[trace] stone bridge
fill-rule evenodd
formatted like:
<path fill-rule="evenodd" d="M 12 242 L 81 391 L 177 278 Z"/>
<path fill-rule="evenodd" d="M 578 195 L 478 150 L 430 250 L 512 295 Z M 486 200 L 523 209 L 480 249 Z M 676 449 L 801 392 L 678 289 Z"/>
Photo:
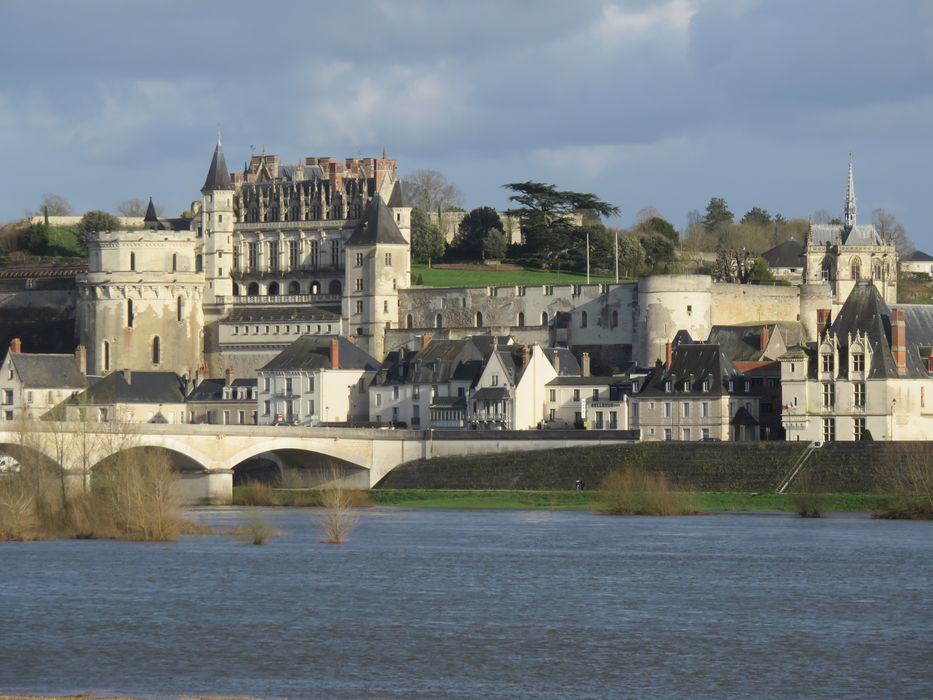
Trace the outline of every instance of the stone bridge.
<path fill-rule="evenodd" d="M 280 471 L 299 470 L 308 474 L 316 485 L 338 477 L 345 485 L 371 489 L 398 465 L 412 460 L 442 457 L 553 449 L 582 445 L 614 444 L 638 441 L 638 431 L 492 431 L 376 429 L 368 428 L 328 428 L 182 424 L 134 424 L 128 428 L 112 424 L 34 423 L 25 431 L 0 431 L 0 452 L 17 457 L 28 451 L 38 452 L 54 464 L 63 466 L 72 479 L 80 480 L 99 463 L 117 455 L 151 447 L 167 454 L 173 467 L 181 473 L 184 497 L 190 503 L 230 503 L 235 476 L 242 476 L 261 463 Z"/>

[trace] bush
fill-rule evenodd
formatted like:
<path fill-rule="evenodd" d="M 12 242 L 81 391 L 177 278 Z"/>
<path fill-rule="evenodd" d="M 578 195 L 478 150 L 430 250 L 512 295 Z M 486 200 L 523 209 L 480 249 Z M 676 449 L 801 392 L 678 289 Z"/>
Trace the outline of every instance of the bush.
<path fill-rule="evenodd" d="M 597 511 L 604 514 L 619 515 L 652 515 L 663 516 L 693 514 L 695 511 L 688 496 L 672 489 L 663 473 L 650 474 L 636 468 L 627 468 L 618 472 L 612 472 L 606 476 L 601 485 L 599 501 Z"/>
<path fill-rule="evenodd" d="M 816 494 L 804 492 L 794 493 L 791 499 L 792 506 L 800 517 L 809 518 L 818 518 L 822 517 L 822 513 L 820 499 Z"/>

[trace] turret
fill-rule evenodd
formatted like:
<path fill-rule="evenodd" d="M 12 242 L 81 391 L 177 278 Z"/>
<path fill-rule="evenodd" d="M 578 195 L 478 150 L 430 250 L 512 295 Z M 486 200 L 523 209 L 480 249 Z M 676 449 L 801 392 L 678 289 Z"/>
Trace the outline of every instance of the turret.
<path fill-rule="evenodd" d="M 233 263 L 233 245 L 234 211 L 233 202 L 234 190 L 228 171 L 219 134 L 211 163 L 202 190 L 201 226 L 202 246 L 202 265 L 206 283 L 205 294 L 206 304 L 215 303 L 218 297 L 225 297 L 229 299 L 232 295 L 232 285 L 231 270 Z"/>

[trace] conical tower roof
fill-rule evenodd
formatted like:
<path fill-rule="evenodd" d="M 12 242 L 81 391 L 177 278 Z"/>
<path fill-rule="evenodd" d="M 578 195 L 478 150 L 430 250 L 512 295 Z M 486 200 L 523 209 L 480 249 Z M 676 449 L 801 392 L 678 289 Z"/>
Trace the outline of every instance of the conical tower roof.
<path fill-rule="evenodd" d="M 346 246 L 353 246 L 379 244 L 408 244 L 398 227 L 392 214 L 387 207 L 381 196 L 377 193 L 369 202 L 363 216 L 351 236 L 346 242 Z"/>
<path fill-rule="evenodd" d="M 146 223 L 154 223 L 158 222 L 158 216 L 155 208 L 152 197 L 150 197 L 147 209 L 145 214 L 144 221 Z"/>
<path fill-rule="evenodd" d="M 217 143 L 206 179 L 201 191 L 203 195 L 210 191 L 227 190 L 232 190 L 233 188 L 224 157 L 222 145 L 218 135 Z"/>

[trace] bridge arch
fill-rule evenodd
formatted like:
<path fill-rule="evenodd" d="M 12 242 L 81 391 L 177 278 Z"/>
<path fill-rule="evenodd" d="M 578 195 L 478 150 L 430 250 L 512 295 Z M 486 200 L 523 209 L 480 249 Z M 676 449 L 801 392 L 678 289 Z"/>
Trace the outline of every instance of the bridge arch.
<path fill-rule="evenodd" d="M 334 449 L 326 444 L 312 444 L 306 439 L 285 437 L 266 440 L 251 445 L 233 454 L 223 466 L 232 471 L 235 485 L 254 481 L 278 483 L 295 487 L 314 487 L 337 480 L 345 485 L 361 488 L 369 488 L 369 459 L 360 455 L 355 457 L 340 449 Z"/>
<path fill-rule="evenodd" d="M 195 448 L 189 443 L 170 436 L 160 435 L 139 435 L 134 439 L 125 443 L 104 447 L 97 453 L 92 469 L 104 462 L 125 453 L 131 454 L 139 450 L 152 449 L 167 452 L 174 469 L 184 472 L 202 472 L 211 471 L 217 468 L 214 459 Z"/>

